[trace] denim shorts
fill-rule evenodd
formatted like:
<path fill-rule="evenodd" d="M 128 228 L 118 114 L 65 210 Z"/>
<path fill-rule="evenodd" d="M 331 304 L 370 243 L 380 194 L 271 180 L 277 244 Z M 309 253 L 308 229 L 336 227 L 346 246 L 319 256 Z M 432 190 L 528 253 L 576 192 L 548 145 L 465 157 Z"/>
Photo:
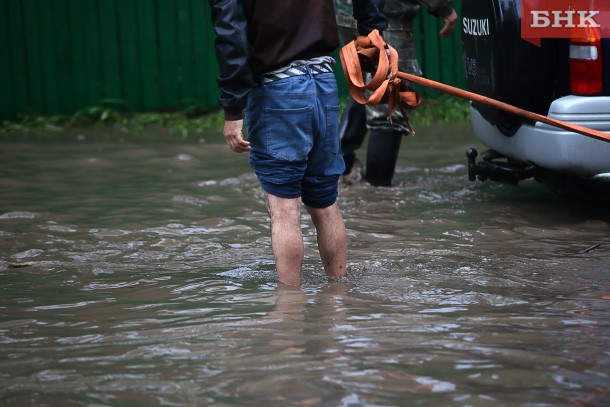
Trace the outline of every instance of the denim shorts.
<path fill-rule="evenodd" d="M 245 120 L 248 138 L 251 144 L 249 162 L 255 172 L 264 191 L 272 195 L 284 198 L 296 198 L 301 197 L 304 204 L 314 208 L 325 208 L 336 202 L 338 191 L 338 180 L 345 168 L 341 152 L 338 129 L 339 115 L 339 106 L 336 80 L 333 73 L 310 74 L 293 76 L 273 81 L 255 88 L 249 94 Z"/>

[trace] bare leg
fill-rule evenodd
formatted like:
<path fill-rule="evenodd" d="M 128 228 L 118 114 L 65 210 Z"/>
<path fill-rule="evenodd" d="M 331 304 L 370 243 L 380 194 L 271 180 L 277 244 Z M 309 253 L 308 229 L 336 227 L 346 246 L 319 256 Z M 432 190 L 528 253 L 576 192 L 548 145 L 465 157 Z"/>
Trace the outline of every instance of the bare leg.
<path fill-rule="evenodd" d="M 304 254 L 304 249 L 301 228 L 301 198 L 290 199 L 282 198 L 269 194 L 265 194 L 267 207 L 271 220 L 271 237 L 273 253 L 280 282 L 292 286 L 299 286 L 301 279 L 301 271 Z"/>
<path fill-rule="evenodd" d="M 344 223 L 341 212 L 336 203 L 326 208 L 317 208 L 305 207 L 311 216 L 317 231 L 317 235 L 318 247 L 326 275 L 332 277 L 338 277 L 346 275 L 346 232 Z"/>

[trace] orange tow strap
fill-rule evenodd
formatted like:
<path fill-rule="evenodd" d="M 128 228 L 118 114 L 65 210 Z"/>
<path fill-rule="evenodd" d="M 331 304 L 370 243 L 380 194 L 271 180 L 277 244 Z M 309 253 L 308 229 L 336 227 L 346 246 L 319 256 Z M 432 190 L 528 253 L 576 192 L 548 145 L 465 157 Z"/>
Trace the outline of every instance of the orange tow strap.
<path fill-rule="evenodd" d="M 343 47 L 340 51 L 340 56 L 349 92 L 358 103 L 368 105 L 376 105 L 382 103 L 388 103 L 388 120 L 391 120 L 392 114 L 397 108 L 401 110 L 403 117 L 407 120 L 406 111 L 411 111 L 418 107 L 421 102 L 421 96 L 409 87 L 408 83 L 401 80 L 398 76 L 398 56 L 397 51 L 386 43 L 376 29 L 367 36 L 360 36 Z M 361 58 L 367 65 L 367 70 L 376 70 L 369 84 L 365 82 L 361 62 Z M 371 95 L 367 98 L 364 93 L 365 90 L 372 91 Z M 411 134 L 415 133 L 411 129 Z"/>
<path fill-rule="evenodd" d="M 500 101 L 415 75 L 405 73 L 398 71 L 398 55 L 395 49 L 388 45 L 376 29 L 367 36 L 360 36 L 343 47 L 340 51 L 340 57 L 349 91 L 352 97 L 359 103 L 369 105 L 375 105 L 381 103 L 388 103 L 389 118 L 397 107 L 402 110 L 406 119 L 405 110 L 414 110 L 421 102 L 420 96 L 414 91 L 402 79 L 469 100 L 489 105 L 529 119 L 600 140 L 610 142 L 610 134 L 600 131 L 554 119 L 522 109 Z M 376 71 L 370 83 L 365 83 L 363 77 L 363 68 L 368 72 Z M 373 91 L 372 95 L 367 99 L 364 95 L 363 90 Z"/>

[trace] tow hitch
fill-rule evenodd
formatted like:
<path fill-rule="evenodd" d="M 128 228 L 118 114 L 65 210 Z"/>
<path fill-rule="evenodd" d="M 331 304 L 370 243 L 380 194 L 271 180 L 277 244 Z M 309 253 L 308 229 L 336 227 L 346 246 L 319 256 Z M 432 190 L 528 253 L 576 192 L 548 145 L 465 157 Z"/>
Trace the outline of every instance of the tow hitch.
<path fill-rule="evenodd" d="M 534 177 L 536 174 L 536 166 L 532 164 L 528 164 L 514 161 L 491 150 L 487 150 L 481 154 L 482 160 L 477 162 L 478 151 L 473 147 L 466 149 L 466 155 L 468 159 L 468 179 L 474 182 L 477 178 L 482 181 L 489 179 L 494 181 L 515 184 L 522 180 Z"/>

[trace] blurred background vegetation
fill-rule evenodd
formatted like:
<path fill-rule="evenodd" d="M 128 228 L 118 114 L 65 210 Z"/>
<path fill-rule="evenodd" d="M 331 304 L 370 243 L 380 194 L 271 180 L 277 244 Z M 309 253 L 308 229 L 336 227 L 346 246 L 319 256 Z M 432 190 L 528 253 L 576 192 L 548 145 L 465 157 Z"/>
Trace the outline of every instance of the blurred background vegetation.
<path fill-rule="evenodd" d="M 70 116 L 65 115 L 29 116 L 13 121 L 4 121 L 0 127 L 0 133 L 28 132 L 41 130 L 52 131 L 62 131 L 69 128 L 92 127 L 111 127 L 122 132 L 135 134 L 140 133 L 149 126 L 164 126 L 173 134 L 185 137 L 194 133 L 198 133 L 208 130 L 221 130 L 224 122 L 222 110 L 216 108 L 207 110 L 196 109 L 192 110 L 187 109 L 173 112 L 126 113 L 111 106 L 100 105 L 83 109 Z M 450 96 L 437 96 L 423 102 L 417 109 L 409 113 L 412 126 L 416 129 L 453 123 L 466 122 L 469 118 L 469 102 Z M 342 108 L 345 104 L 345 96 L 342 102 Z"/>
<path fill-rule="evenodd" d="M 222 126 L 222 117 L 217 107 L 218 91 L 216 84 L 217 68 L 213 47 L 214 36 L 210 21 L 208 3 L 200 0 L 0 0 L 0 129 L 0 133 L 38 129 L 59 130 L 67 127 L 111 125 L 133 133 L 149 125 L 164 125 L 181 135 Z M 417 55 L 425 77 L 458 87 L 465 87 L 460 38 L 461 27 L 449 38 L 439 38 L 440 22 L 422 9 L 414 27 Z M 424 98 L 424 103 L 411 114 L 414 127 L 466 120 L 469 103 L 415 86 Z M 342 100 L 346 98 L 347 92 L 341 66 L 337 63 L 335 73 L 338 79 Z M 454 5 L 459 11 L 462 0 L 454 0 Z"/>

